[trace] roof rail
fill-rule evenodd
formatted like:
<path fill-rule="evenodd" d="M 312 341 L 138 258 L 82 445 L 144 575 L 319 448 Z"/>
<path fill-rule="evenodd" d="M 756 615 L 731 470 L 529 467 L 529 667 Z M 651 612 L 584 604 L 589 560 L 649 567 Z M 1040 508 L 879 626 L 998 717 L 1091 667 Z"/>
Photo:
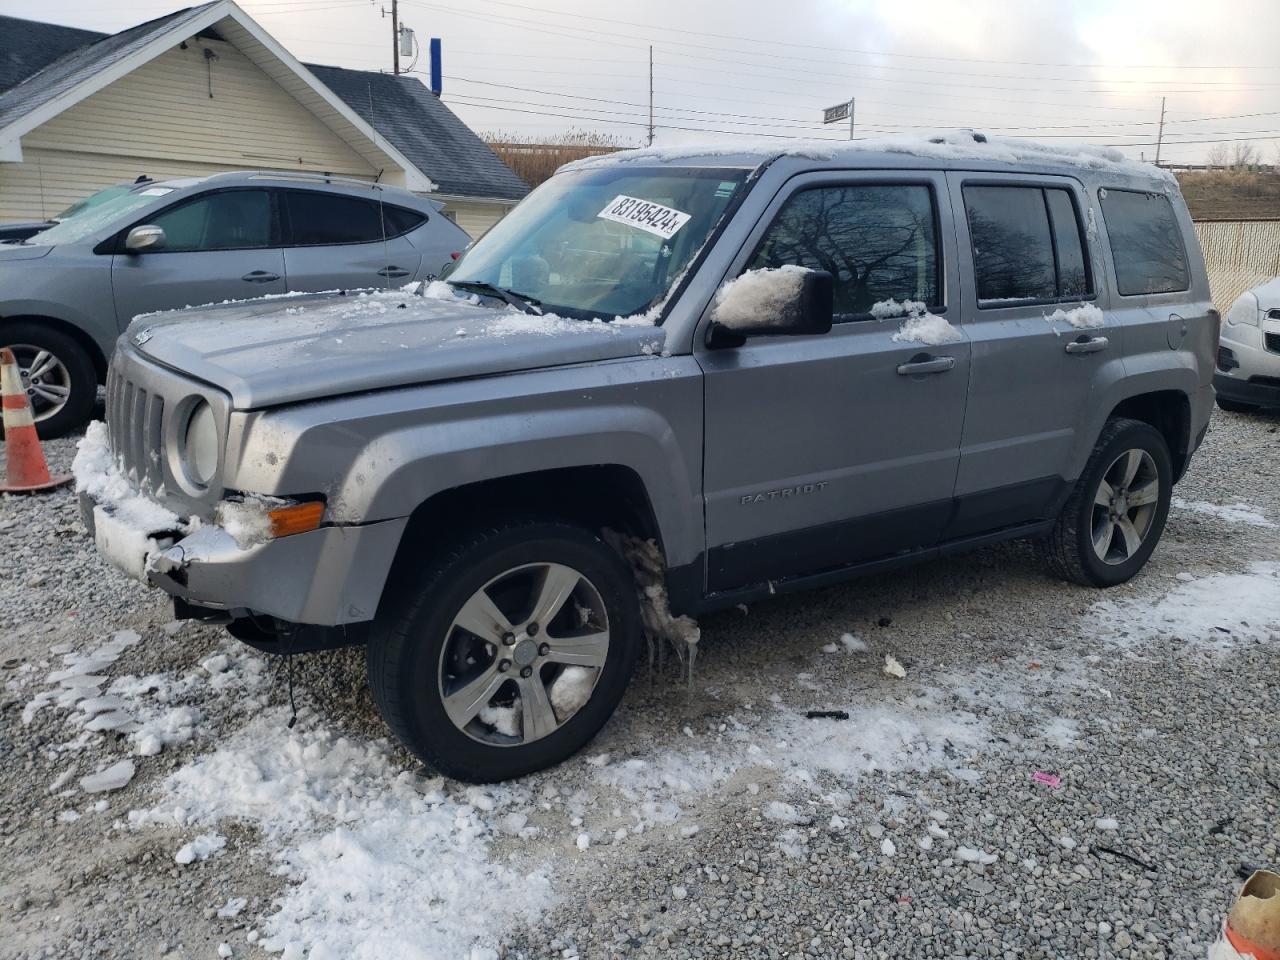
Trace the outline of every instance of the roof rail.
<path fill-rule="evenodd" d="M 386 185 L 369 180 L 346 176 L 296 171 L 256 171 L 247 174 L 249 179 L 288 180 L 315 183 L 330 183 L 344 185 L 352 185 L 381 190 Z"/>

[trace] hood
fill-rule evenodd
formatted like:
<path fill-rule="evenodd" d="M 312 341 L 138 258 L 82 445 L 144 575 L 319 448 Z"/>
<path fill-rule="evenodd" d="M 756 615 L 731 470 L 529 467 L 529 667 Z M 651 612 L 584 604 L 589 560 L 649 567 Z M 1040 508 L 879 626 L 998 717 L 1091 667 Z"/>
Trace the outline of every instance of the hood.
<path fill-rule="evenodd" d="M 497 310 L 462 300 L 449 301 L 426 298 L 403 291 L 284 296 L 136 317 L 124 337 L 137 351 L 166 366 L 219 387 L 231 395 L 235 409 L 253 409 L 370 390 L 618 358 L 660 352 L 665 333 L 651 324 L 590 322 L 522 314 L 512 309 Z"/>
<path fill-rule="evenodd" d="M 1255 295 L 1262 310 L 1266 311 L 1280 307 L 1280 276 L 1254 287 L 1249 291 Z"/>
<path fill-rule="evenodd" d="M 14 243 L 0 243 L 0 264 L 7 262 L 38 259 L 47 255 L 55 248 L 51 246 Z"/>

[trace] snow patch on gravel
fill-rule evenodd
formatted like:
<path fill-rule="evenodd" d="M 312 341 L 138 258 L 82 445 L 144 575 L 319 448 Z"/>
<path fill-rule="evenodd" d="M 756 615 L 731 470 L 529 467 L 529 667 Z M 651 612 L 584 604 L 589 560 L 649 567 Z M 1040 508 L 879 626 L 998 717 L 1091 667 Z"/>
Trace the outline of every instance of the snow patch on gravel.
<path fill-rule="evenodd" d="M 318 727 L 313 716 L 286 733 L 287 710 L 280 708 L 264 712 L 226 739 L 217 750 L 174 772 L 162 785 L 163 800 L 153 808 L 129 813 L 130 825 L 213 828 L 230 819 L 253 823 L 291 885 L 278 900 L 278 911 L 264 922 L 262 946 L 289 956 L 342 957 L 351 960 L 455 960 L 474 948 L 492 948 L 503 932 L 502 925 L 530 921 L 552 904 L 546 869 L 528 872 L 490 860 L 488 851 L 506 807 L 528 799 L 519 788 L 470 789 L 447 793 L 441 781 L 425 781 L 393 766 L 386 741 L 364 743 Z"/>
<path fill-rule="evenodd" d="M 1278 525 L 1266 517 L 1257 507 L 1241 502 L 1221 505 L 1207 502 L 1191 501 L 1176 497 L 1171 500 L 1171 506 L 1176 509 L 1213 517 L 1232 523 L 1268 528 L 1274 528 Z"/>
<path fill-rule="evenodd" d="M 1252 562 L 1245 571 L 1231 574 L 1214 574 L 1183 582 L 1159 600 L 1146 595 L 1118 601 L 1105 600 L 1094 603 L 1085 626 L 1102 639 L 1126 645 L 1146 639 L 1172 637 L 1219 647 L 1243 640 L 1263 641 L 1275 638 L 1280 631 L 1280 561 Z"/>

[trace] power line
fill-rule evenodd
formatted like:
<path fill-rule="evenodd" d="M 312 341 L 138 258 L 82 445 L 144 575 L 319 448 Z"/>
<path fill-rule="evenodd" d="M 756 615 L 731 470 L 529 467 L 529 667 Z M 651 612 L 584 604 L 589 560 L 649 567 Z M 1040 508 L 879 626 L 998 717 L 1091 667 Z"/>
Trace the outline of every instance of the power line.
<path fill-rule="evenodd" d="M 648 105 L 639 102 L 588 96 L 454 76 L 454 81 L 552 97 L 558 97 L 595 103 L 644 108 Z M 739 114 L 680 107 L 659 107 L 655 109 L 684 115 L 695 114 L 733 120 L 771 121 L 789 124 L 800 124 L 806 127 L 818 127 L 818 122 L 754 114 Z M 1045 138 L 1060 138 L 1079 137 L 1092 138 L 1113 137 L 1117 133 L 1079 134 L 1031 134 L 1035 130 L 1060 129 L 1091 129 L 1096 125 L 1044 126 L 1031 124 L 1016 126 L 983 125 L 982 130 L 1020 132 Z M 1201 122 L 1267 116 L 1280 116 L 1280 112 L 1257 113 L 1213 116 L 1183 119 L 1180 123 Z M 889 126 L 904 130 L 936 129 L 936 126 L 887 123 L 877 123 L 876 126 Z M 1155 125 L 1158 121 L 1121 121 L 1095 126 L 1124 126 Z M 1259 133 L 1263 131 L 1189 131 L 1188 136 L 1200 133 L 1227 134 Z M 544 104 L 525 101 L 508 101 L 533 106 L 560 106 L 570 109 L 585 109 L 566 104 Z M 466 94 L 477 99 L 495 99 Z M 689 116 L 682 116 L 677 119 L 697 119 Z"/>
<path fill-rule="evenodd" d="M 424 0 L 404 0 L 413 5 L 453 15 L 479 19 L 525 30 L 533 30 L 580 41 L 615 37 L 619 35 L 584 27 L 554 24 L 559 31 L 574 30 L 578 34 L 567 34 L 548 29 L 548 25 L 541 21 L 533 21 L 507 15 L 484 14 L 473 11 L 461 11 Z M 931 83 L 863 77 L 850 74 L 834 75 L 829 71 L 804 70 L 798 67 L 758 64 L 754 73 L 744 74 L 739 71 L 737 75 L 760 77 L 759 70 L 769 70 L 822 78 L 827 89 L 832 80 L 859 80 L 863 83 L 889 83 L 933 87 Z M 1184 93 L 1230 92 L 1252 92 L 1263 89 L 1280 88 L 1280 83 L 1265 83 L 1253 86 L 1244 86 L 1235 81 L 1184 81 L 1180 80 L 1150 81 L 1116 81 L 1145 84 L 1149 87 L 1174 83 L 1191 83 L 1212 89 L 1201 90 L 1186 88 L 1167 90 L 1153 89 L 1153 93 L 1169 92 Z M 694 59 L 712 63 L 740 64 L 742 55 L 760 57 L 759 53 L 665 39 L 667 45 L 691 47 L 738 55 L 740 59 L 726 59 L 699 54 Z M 1011 86 L 968 82 L 964 78 L 987 75 L 919 70 L 914 72 L 942 73 L 952 78 L 951 85 L 983 90 L 1017 91 L 1025 89 L 1025 85 Z M 1043 92 L 1125 95 L 1143 95 L 1138 91 L 1097 89 L 1052 88 L 1040 86 Z M 1003 79 L 1041 81 L 1046 78 L 1009 75 L 996 75 Z M 1111 81 L 1066 78 L 1069 82 L 1098 84 Z M 611 39 L 607 42 L 639 49 L 646 49 L 633 43 L 621 43 Z M 667 63 L 670 68 L 689 69 L 685 64 Z M 902 70 L 907 68 L 884 67 L 888 69 Z"/>
<path fill-rule="evenodd" d="M 722 34 L 601 17 L 575 11 L 571 12 L 502 0 L 481 0 L 481 2 L 534 12 L 610 23 L 618 25 L 749 43 L 789 46 L 834 52 L 917 60 L 1063 68 L 1096 69 L 1195 69 L 1199 70 L 1280 69 L 1280 65 L 1169 65 L 1043 62 L 893 53 L 874 50 L 816 45 L 738 35 Z"/>

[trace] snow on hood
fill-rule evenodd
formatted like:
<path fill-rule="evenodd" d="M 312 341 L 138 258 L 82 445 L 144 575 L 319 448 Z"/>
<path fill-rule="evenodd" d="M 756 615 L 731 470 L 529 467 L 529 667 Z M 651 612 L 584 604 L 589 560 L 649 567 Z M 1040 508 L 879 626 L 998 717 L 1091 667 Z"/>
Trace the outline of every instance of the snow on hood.
<path fill-rule="evenodd" d="M 1028 163 L 1078 167 L 1160 179 L 1176 186 L 1176 180 L 1172 174 L 1153 165 L 1129 159 L 1119 149 L 1089 144 L 1047 144 L 1032 140 L 985 135 L 971 130 L 951 130 L 931 133 L 845 141 L 825 139 L 796 139 L 780 147 L 776 142 L 754 141 L 743 138 L 713 141 L 687 145 L 638 148 L 577 160 L 563 166 L 560 170 L 585 169 L 630 162 L 668 163 L 702 158 L 756 156 L 761 160 L 781 156 L 793 156 L 819 160 L 827 160 L 859 153 L 892 153 L 939 160 L 979 160 L 1013 164 Z"/>
<path fill-rule="evenodd" d="M 234 302 L 205 308 L 139 316 L 124 335 L 137 350 L 160 363 L 225 389 L 238 409 L 250 409 L 377 389 L 662 352 L 665 334 L 645 317 L 613 322 L 572 320 L 476 305 L 473 298 L 441 299 L 404 290 L 323 294 Z"/>

